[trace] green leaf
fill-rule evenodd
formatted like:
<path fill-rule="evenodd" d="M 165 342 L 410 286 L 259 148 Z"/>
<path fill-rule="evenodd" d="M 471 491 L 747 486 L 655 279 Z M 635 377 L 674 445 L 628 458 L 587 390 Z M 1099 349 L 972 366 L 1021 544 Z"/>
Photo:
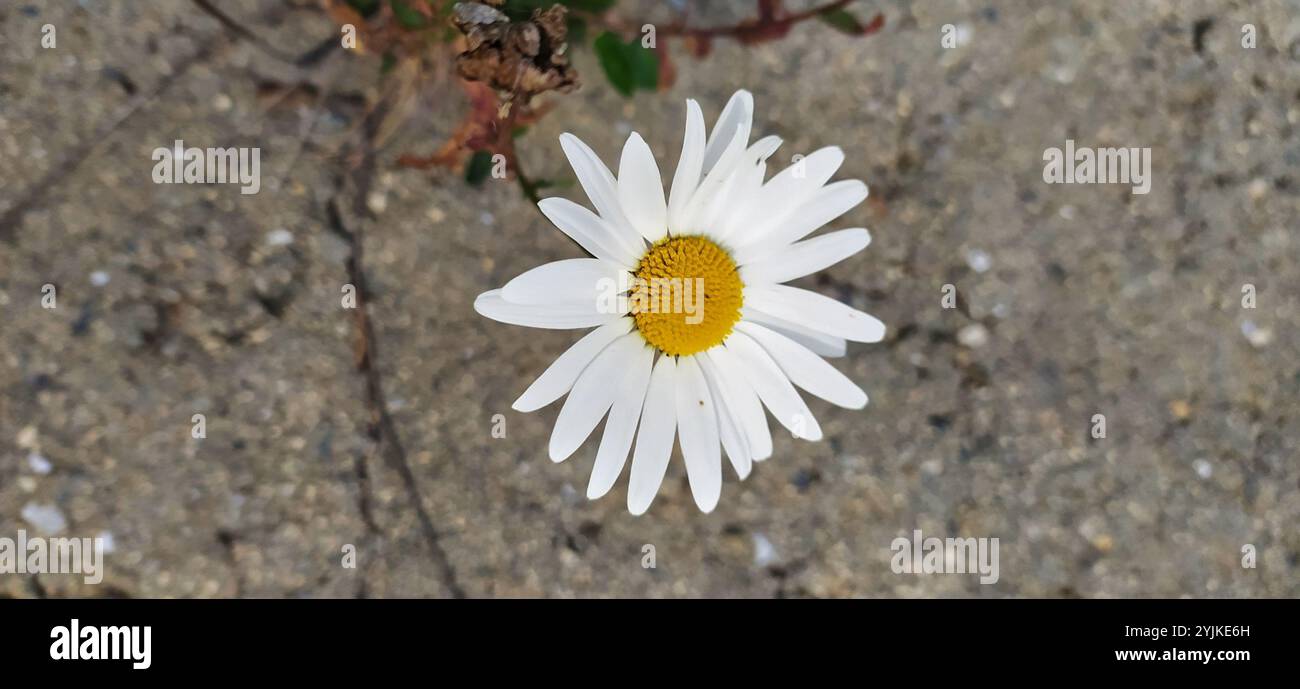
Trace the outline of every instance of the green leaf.
<path fill-rule="evenodd" d="M 658 88 L 659 63 L 657 55 L 652 51 L 641 46 L 639 39 L 634 39 L 628 47 L 630 61 L 633 66 L 634 79 L 637 87 L 646 90 L 653 91 Z"/>
<path fill-rule="evenodd" d="M 578 11 L 595 14 L 602 13 L 612 8 L 617 0 L 559 0 L 559 3 Z"/>
<path fill-rule="evenodd" d="M 569 188 L 573 186 L 575 181 L 573 178 L 564 178 L 562 179 L 542 179 L 536 180 L 533 184 L 534 190 L 540 190 L 550 188 Z"/>
<path fill-rule="evenodd" d="M 567 41 L 572 45 L 584 44 L 587 33 L 587 22 L 579 16 L 570 14 L 566 19 L 567 35 Z"/>
<path fill-rule="evenodd" d="M 379 8 L 380 4 L 380 0 L 347 0 L 347 4 L 364 17 L 368 17 L 374 14 Z"/>
<path fill-rule="evenodd" d="M 483 150 L 479 150 L 474 152 L 465 169 L 465 180 L 472 186 L 478 187 L 483 183 L 490 173 L 492 168 L 492 155 L 489 151 Z"/>
<path fill-rule="evenodd" d="M 606 31 L 594 40 L 593 47 L 607 78 L 613 87 L 625 96 L 631 96 L 636 87 L 635 79 L 625 46 L 618 36 L 611 32 Z"/>
<path fill-rule="evenodd" d="M 497 8 L 502 12 L 513 22 L 527 21 L 531 16 L 533 11 L 548 6 L 553 3 L 544 0 L 507 0 L 503 6 Z"/>
<path fill-rule="evenodd" d="M 390 4 L 398 24 L 407 29 L 420 29 L 425 27 L 427 23 L 425 16 L 411 6 L 407 0 L 390 0 Z"/>
<path fill-rule="evenodd" d="M 844 33 L 852 35 L 859 35 L 865 32 L 866 27 L 851 13 L 842 9 L 835 9 L 819 13 L 818 18 L 829 25 Z"/>
<path fill-rule="evenodd" d="M 655 90 L 658 85 L 658 58 L 651 50 L 642 47 L 638 38 L 634 38 L 626 44 L 613 32 L 603 32 L 595 41 L 593 46 L 602 67 L 611 85 L 622 94 L 629 97 L 638 89 Z"/>

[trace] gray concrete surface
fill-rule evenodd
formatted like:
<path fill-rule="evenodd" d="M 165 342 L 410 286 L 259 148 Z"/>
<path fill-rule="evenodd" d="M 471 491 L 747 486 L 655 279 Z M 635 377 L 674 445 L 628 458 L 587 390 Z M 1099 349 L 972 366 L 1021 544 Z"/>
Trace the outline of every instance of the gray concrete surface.
<path fill-rule="evenodd" d="M 874 245 L 807 284 L 877 315 L 892 328 L 886 343 L 854 346 L 838 366 L 869 390 L 873 403 L 858 413 L 811 401 L 827 437 L 816 445 L 777 436 L 774 456 L 742 484 L 729 471 L 716 512 L 697 513 L 678 459 L 647 516 L 627 515 L 624 480 L 602 501 L 583 497 L 596 443 L 556 466 L 544 454 L 557 407 L 522 416 L 508 405 L 576 335 L 493 324 L 472 312 L 472 297 L 539 263 L 578 254 L 506 181 L 471 189 L 453 173 L 398 170 L 397 154 L 430 151 L 450 132 L 463 105 L 458 88 L 430 76 L 412 118 L 381 150 L 363 238 L 381 380 L 420 503 L 370 434 L 366 382 L 355 366 L 355 314 L 339 306 L 350 246 L 327 222 L 349 135 L 379 91 L 377 56 L 339 56 L 300 75 L 187 3 L 12 2 L 0 6 L 0 212 L 0 348 L 0 533 L 112 534 L 104 585 L 87 587 L 77 577 L 0 575 L 0 595 L 31 596 L 668 596 L 1122 596 L 1269 597 L 1300 595 L 1300 359 L 1297 355 L 1300 188 L 1300 6 L 1289 2 L 857 2 L 858 13 L 885 12 L 886 29 L 861 41 L 809 22 L 778 42 L 746 48 L 721 40 L 702 62 L 679 53 L 674 87 L 625 101 L 603 82 L 589 50 L 574 54 L 585 84 L 518 142 L 528 170 L 538 178 L 568 175 L 556 136 L 571 130 L 611 161 L 629 130 L 642 132 L 669 170 L 680 146 L 684 98 L 699 98 L 710 121 L 734 88 L 755 92 L 757 130 L 785 137 L 780 157 L 838 143 L 849 155 L 842 174 L 867 180 L 873 195 L 840 225 L 871 227 Z M 261 146 L 264 189 L 254 197 L 224 185 L 153 185 L 150 151 L 180 138 L 192 145 Z M 1086 145 L 1152 147 L 1154 184 L 1144 197 L 1115 185 L 1045 185 L 1041 154 L 1069 138 Z M 920 528 L 928 535 L 1000 538 L 1000 582 L 987 587 L 964 575 L 905 576 L 891 572 L 889 542 Z M 219 4 L 279 49 L 300 54 L 337 29 L 313 4 L 244 1 Z M 326 89 L 329 97 L 267 95 L 300 79 Z M 939 308 L 943 284 L 957 285 L 971 314 Z M 701 24 L 743 16 L 741 8 L 698 12 Z M 42 24 L 57 26 L 58 48 L 39 48 Z M 958 26 L 961 46 L 942 49 L 941 26 Z M 58 286 L 57 309 L 40 308 L 43 284 Z M 190 438 L 194 413 L 207 415 L 207 439 Z M 1257 26 L 1258 48 L 1240 46 L 1242 24 Z M 1258 308 L 1241 308 L 1244 283 L 1258 287 Z M 1091 417 L 1107 416 L 1107 438 L 1090 438 Z M 358 568 L 341 567 L 343 544 L 357 546 Z M 1256 546 L 1257 568 L 1241 567 L 1243 544 Z M 656 546 L 656 569 L 641 567 L 643 545 Z M 506 416 L 506 438 L 492 437 L 492 415 Z M 626 18 L 650 3 L 621 3 Z M 435 552 L 419 511 L 438 536 Z"/>

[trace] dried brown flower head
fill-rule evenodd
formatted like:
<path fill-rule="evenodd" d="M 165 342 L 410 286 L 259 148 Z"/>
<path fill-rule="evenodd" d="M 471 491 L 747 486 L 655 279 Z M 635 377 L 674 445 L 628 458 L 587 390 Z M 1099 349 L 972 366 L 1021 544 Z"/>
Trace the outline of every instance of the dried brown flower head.
<path fill-rule="evenodd" d="M 453 22 L 466 37 L 467 49 L 457 57 L 458 74 L 469 80 L 485 82 L 508 98 L 526 101 L 532 96 L 549 91 L 569 92 L 578 84 L 577 73 L 569 63 L 565 6 L 555 5 L 544 11 L 536 9 L 528 21 L 511 22 L 508 16 L 489 4 L 481 2 L 456 3 L 453 12 Z"/>

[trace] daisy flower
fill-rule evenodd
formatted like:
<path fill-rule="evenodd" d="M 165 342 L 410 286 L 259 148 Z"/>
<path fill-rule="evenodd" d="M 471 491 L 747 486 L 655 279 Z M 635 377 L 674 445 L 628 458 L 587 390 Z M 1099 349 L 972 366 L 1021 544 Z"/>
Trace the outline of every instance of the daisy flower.
<path fill-rule="evenodd" d="M 657 494 L 677 439 L 698 509 L 710 513 L 720 499 L 723 449 L 742 481 L 755 463 L 771 456 L 773 445 L 764 408 L 796 437 L 816 442 L 823 433 L 795 387 L 843 408 L 862 409 L 868 395 L 821 357 L 843 356 L 847 341 L 878 342 L 886 330 L 880 320 L 818 293 L 781 284 L 831 266 L 865 248 L 871 240 L 866 228 L 845 229 L 803 239 L 866 199 L 868 187 L 858 179 L 827 183 L 845 159 L 839 147 L 822 148 L 765 181 L 766 162 L 781 142 L 772 135 L 749 144 L 753 112 L 752 94 L 739 90 L 728 102 L 708 136 L 699 105 L 688 99 L 684 142 L 667 199 L 656 160 L 642 138 L 633 132 L 624 144 L 616 178 L 589 147 L 569 133 L 559 141 L 595 211 L 560 197 L 541 200 L 540 211 L 592 256 L 543 264 L 478 297 L 473 306 L 479 314 L 504 323 L 547 329 L 593 329 L 560 356 L 512 405 L 519 412 L 533 412 L 567 395 L 549 441 L 549 455 L 555 463 L 569 458 L 608 414 L 587 490 L 590 499 L 605 495 L 615 483 L 632 451 L 627 503 L 630 513 L 644 514 Z"/>

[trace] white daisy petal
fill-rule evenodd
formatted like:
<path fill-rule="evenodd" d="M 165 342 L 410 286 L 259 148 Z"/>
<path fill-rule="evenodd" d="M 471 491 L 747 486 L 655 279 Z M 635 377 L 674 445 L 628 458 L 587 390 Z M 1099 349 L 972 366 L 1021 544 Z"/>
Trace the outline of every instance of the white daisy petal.
<path fill-rule="evenodd" d="M 742 364 L 726 346 L 718 345 L 707 351 L 708 358 L 714 365 L 720 383 L 726 390 L 726 397 L 737 418 L 738 423 L 746 438 L 753 461 L 761 461 L 771 456 L 773 448 L 770 432 L 760 400 L 748 381 Z"/>
<path fill-rule="evenodd" d="M 657 241 L 667 235 L 667 210 L 660 172 L 652 152 L 639 134 L 634 131 L 628 138 L 623 149 L 618 176 L 618 199 L 625 215 L 634 228 L 645 238 L 651 242 Z"/>
<path fill-rule="evenodd" d="M 643 514 L 655 498 L 663 479 L 671 456 L 676 427 L 675 376 L 675 359 L 669 356 L 661 356 L 654 368 L 647 393 L 632 459 L 627 502 L 629 511 L 635 515 Z"/>
<path fill-rule="evenodd" d="M 725 342 L 726 347 L 734 353 L 744 368 L 748 380 L 764 404 L 778 421 L 797 437 L 808 440 L 815 441 L 822 439 L 822 432 L 818 423 L 785 374 L 760 345 L 743 332 L 733 332 Z"/>
<path fill-rule="evenodd" d="M 602 218 L 613 221 L 623 218 L 618 199 L 616 183 L 614 176 L 591 148 L 574 135 L 564 132 L 560 137 L 561 146 L 586 194 Z"/>
<path fill-rule="evenodd" d="M 748 91 L 738 90 L 731 97 L 721 113 L 713 129 L 709 134 L 704 155 L 703 172 L 708 173 L 721 158 L 730 141 L 737 133 L 741 134 L 742 143 L 747 142 L 752 127 L 753 109 L 753 97 Z"/>
<path fill-rule="evenodd" d="M 682 149 L 672 183 L 668 205 L 668 224 L 671 231 L 677 234 L 680 230 L 683 212 L 699 182 L 703 165 L 705 141 L 705 131 L 702 113 L 697 102 L 693 100 L 687 100 L 687 120 Z"/>
<path fill-rule="evenodd" d="M 734 227 L 734 221 L 740 214 L 740 209 L 747 208 L 762 185 L 762 179 L 766 171 L 765 161 L 781 144 L 782 140 L 776 136 L 766 136 L 748 148 L 721 187 L 701 210 L 701 214 L 696 219 L 696 224 L 706 234 L 718 240 L 724 239 Z M 717 168 L 723 171 L 725 164 Z"/>
<path fill-rule="evenodd" d="M 746 149 L 746 153 L 742 163 L 747 166 L 753 166 L 764 163 L 779 149 L 783 142 L 781 137 L 774 135 L 767 135 L 756 141 Z"/>
<path fill-rule="evenodd" d="M 715 240 L 722 240 L 724 227 L 721 219 L 727 216 L 726 212 L 731 205 L 733 196 L 739 196 L 738 187 L 742 186 L 747 175 L 738 170 L 727 179 L 706 204 L 698 207 L 693 222 L 694 227 L 701 233 Z"/>
<path fill-rule="evenodd" d="M 865 199 L 868 194 L 867 186 L 859 180 L 844 180 L 823 187 L 778 226 L 760 239 L 740 246 L 735 253 L 734 258 L 738 265 L 744 265 L 781 252 L 792 243 L 842 215 Z"/>
<path fill-rule="evenodd" d="M 615 292 L 628 281 L 619 279 L 628 271 L 617 264 L 606 260 L 586 258 L 561 260 L 536 267 L 507 282 L 502 289 L 502 296 L 506 301 L 517 304 L 538 304 L 568 302 L 583 302 L 596 303 L 603 294 Z"/>
<path fill-rule="evenodd" d="M 586 208 L 565 198 L 553 197 L 540 200 L 538 208 L 553 224 L 576 242 L 585 250 L 597 258 L 612 261 L 625 268 L 634 268 L 640 259 L 640 253 L 621 239 L 613 226 Z M 637 236 L 637 240 L 644 246 L 644 242 Z"/>
<path fill-rule="evenodd" d="M 836 231 L 794 244 L 776 255 L 740 267 L 740 274 L 745 284 L 769 283 L 782 283 L 820 271 L 860 251 L 869 245 L 871 239 L 868 230 L 861 228 L 855 228 Z"/>
<path fill-rule="evenodd" d="M 511 407 L 520 412 L 531 412 L 541 408 L 558 399 L 570 390 L 580 374 L 608 344 L 631 330 L 634 323 L 632 318 L 623 317 L 592 331 L 579 340 L 555 360 L 520 396 Z"/>
<path fill-rule="evenodd" d="M 832 146 L 817 150 L 773 176 L 762 188 L 756 202 L 737 213 L 739 226 L 746 229 L 746 242 L 752 242 L 761 239 L 781 224 L 789 215 L 795 211 L 831 178 L 844 161 L 844 154 L 839 147 Z"/>
<path fill-rule="evenodd" d="M 704 220 L 714 201 L 723 190 L 746 153 L 744 136 L 748 133 L 737 130 L 729 144 L 713 168 L 707 173 L 687 205 L 682 218 L 682 234 L 698 234 L 707 232 L 708 228 L 704 227 Z"/>
<path fill-rule="evenodd" d="M 579 376 L 568 396 L 555 423 L 549 445 L 549 454 L 553 462 L 560 462 L 569 457 L 588 437 L 613 403 L 618 388 L 609 384 L 610 380 L 627 371 L 634 362 L 639 351 L 644 345 L 644 341 L 638 333 L 628 333 L 605 348 Z"/>
<path fill-rule="evenodd" d="M 757 310 L 819 332 L 857 342 L 879 342 L 885 337 L 886 326 L 877 318 L 818 293 L 785 285 L 767 285 L 745 288 L 744 293 L 745 304 Z"/>
<path fill-rule="evenodd" d="M 828 335 L 762 312 L 747 305 L 742 310 L 742 319 L 755 322 L 784 335 L 819 355 L 825 357 L 840 357 L 845 356 L 847 341 L 842 338 Z"/>
<path fill-rule="evenodd" d="M 717 222 L 710 224 L 709 228 L 715 228 L 708 233 L 727 248 L 733 243 L 728 239 L 743 228 L 738 209 L 750 207 L 760 198 L 762 187 L 762 178 L 766 172 L 766 164 L 760 163 L 751 169 L 737 174 L 733 180 L 734 188 L 730 190 L 727 200 L 727 207 L 730 212 L 722 214 Z"/>
<path fill-rule="evenodd" d="M 717 409 L 719 424 L 719 435 L 722 445 L 738 476 L 743 481 L 752 470 L 752 453 L 748 440 L 733 408 L 736 403 L 729 399 L 727 390 L 716 365 L 707 354 L 694 356 L 702 371 Z"/>
<path fill-rule="evenodd" d="M 843 374 L 815 354 L 793 341 L 773 331 L 751 322 L 741 322 L 735 327 L 755 339 L 773 359 L 793 384 L 814 395 L 835 405 L 851 409 L 860 409 L 866 406 L 869 398 L 864 391 Z"/>
<path fill-rule="evenodd" d="M 739 184 L 740 173 L 730 175 L 705 203 L 696 206 L 691 225 L 699 232 L 716 240 L 720 240 L 722 235 L 719 218 L 724 216 L 734 189 Z"/>
<path fill-rule="evenodd" d="M 654 355 L 654 348 L 644 344 L 617 385 L 614 402 L 609 414 L 586 492 L 588 499 L 596 499 L 606 494 L 618 479 L 631 448 L 638 420 L 641 414 L 651 374 Z"/>
<path fill-rule="evenodd" d="M 845 159 L 843 151 L 838 146 L 829 146 L 815 151 L 773 176 L 768 185 L 774 194 L 778 193 L 797 196 L 806 195 L 825 185 L 840 167 Z"/>
<path fill-rule="evenodd" d="M 623 314 L 598 312 L 595 303 L 572 303 L 523 305 L 507 302 L 501 295 L 501 289 L 481 293 L 474 302 L 474 309 L 481 315 L 500 322 L 530 327 L 549 329 L 575 329 L 593 327 L 621 318 Z"/>
<path fill-rule="evenodd" d="M 589 146 L 571 134 L 565 133 L 560 136 L 561 145 L 583 188 L 601 218 L 609 226 L 609 232 L 619 244 L 639 255 L 643 243 L 638 233 L 628 220 L 619 202 L 617 183 L 611 172 Z"/>
<path fill-rule="evenodd" d="M 694 356 L 682 356 L 678 362 L 675 394 L 679 439 L 687 469 L 688 478 L 696 504 L 705 513 L 711 512 L 718 502 L 721 488 L 721 458 L 719 440 L 719 425 L 716 408 L 703 373 Z"/>

